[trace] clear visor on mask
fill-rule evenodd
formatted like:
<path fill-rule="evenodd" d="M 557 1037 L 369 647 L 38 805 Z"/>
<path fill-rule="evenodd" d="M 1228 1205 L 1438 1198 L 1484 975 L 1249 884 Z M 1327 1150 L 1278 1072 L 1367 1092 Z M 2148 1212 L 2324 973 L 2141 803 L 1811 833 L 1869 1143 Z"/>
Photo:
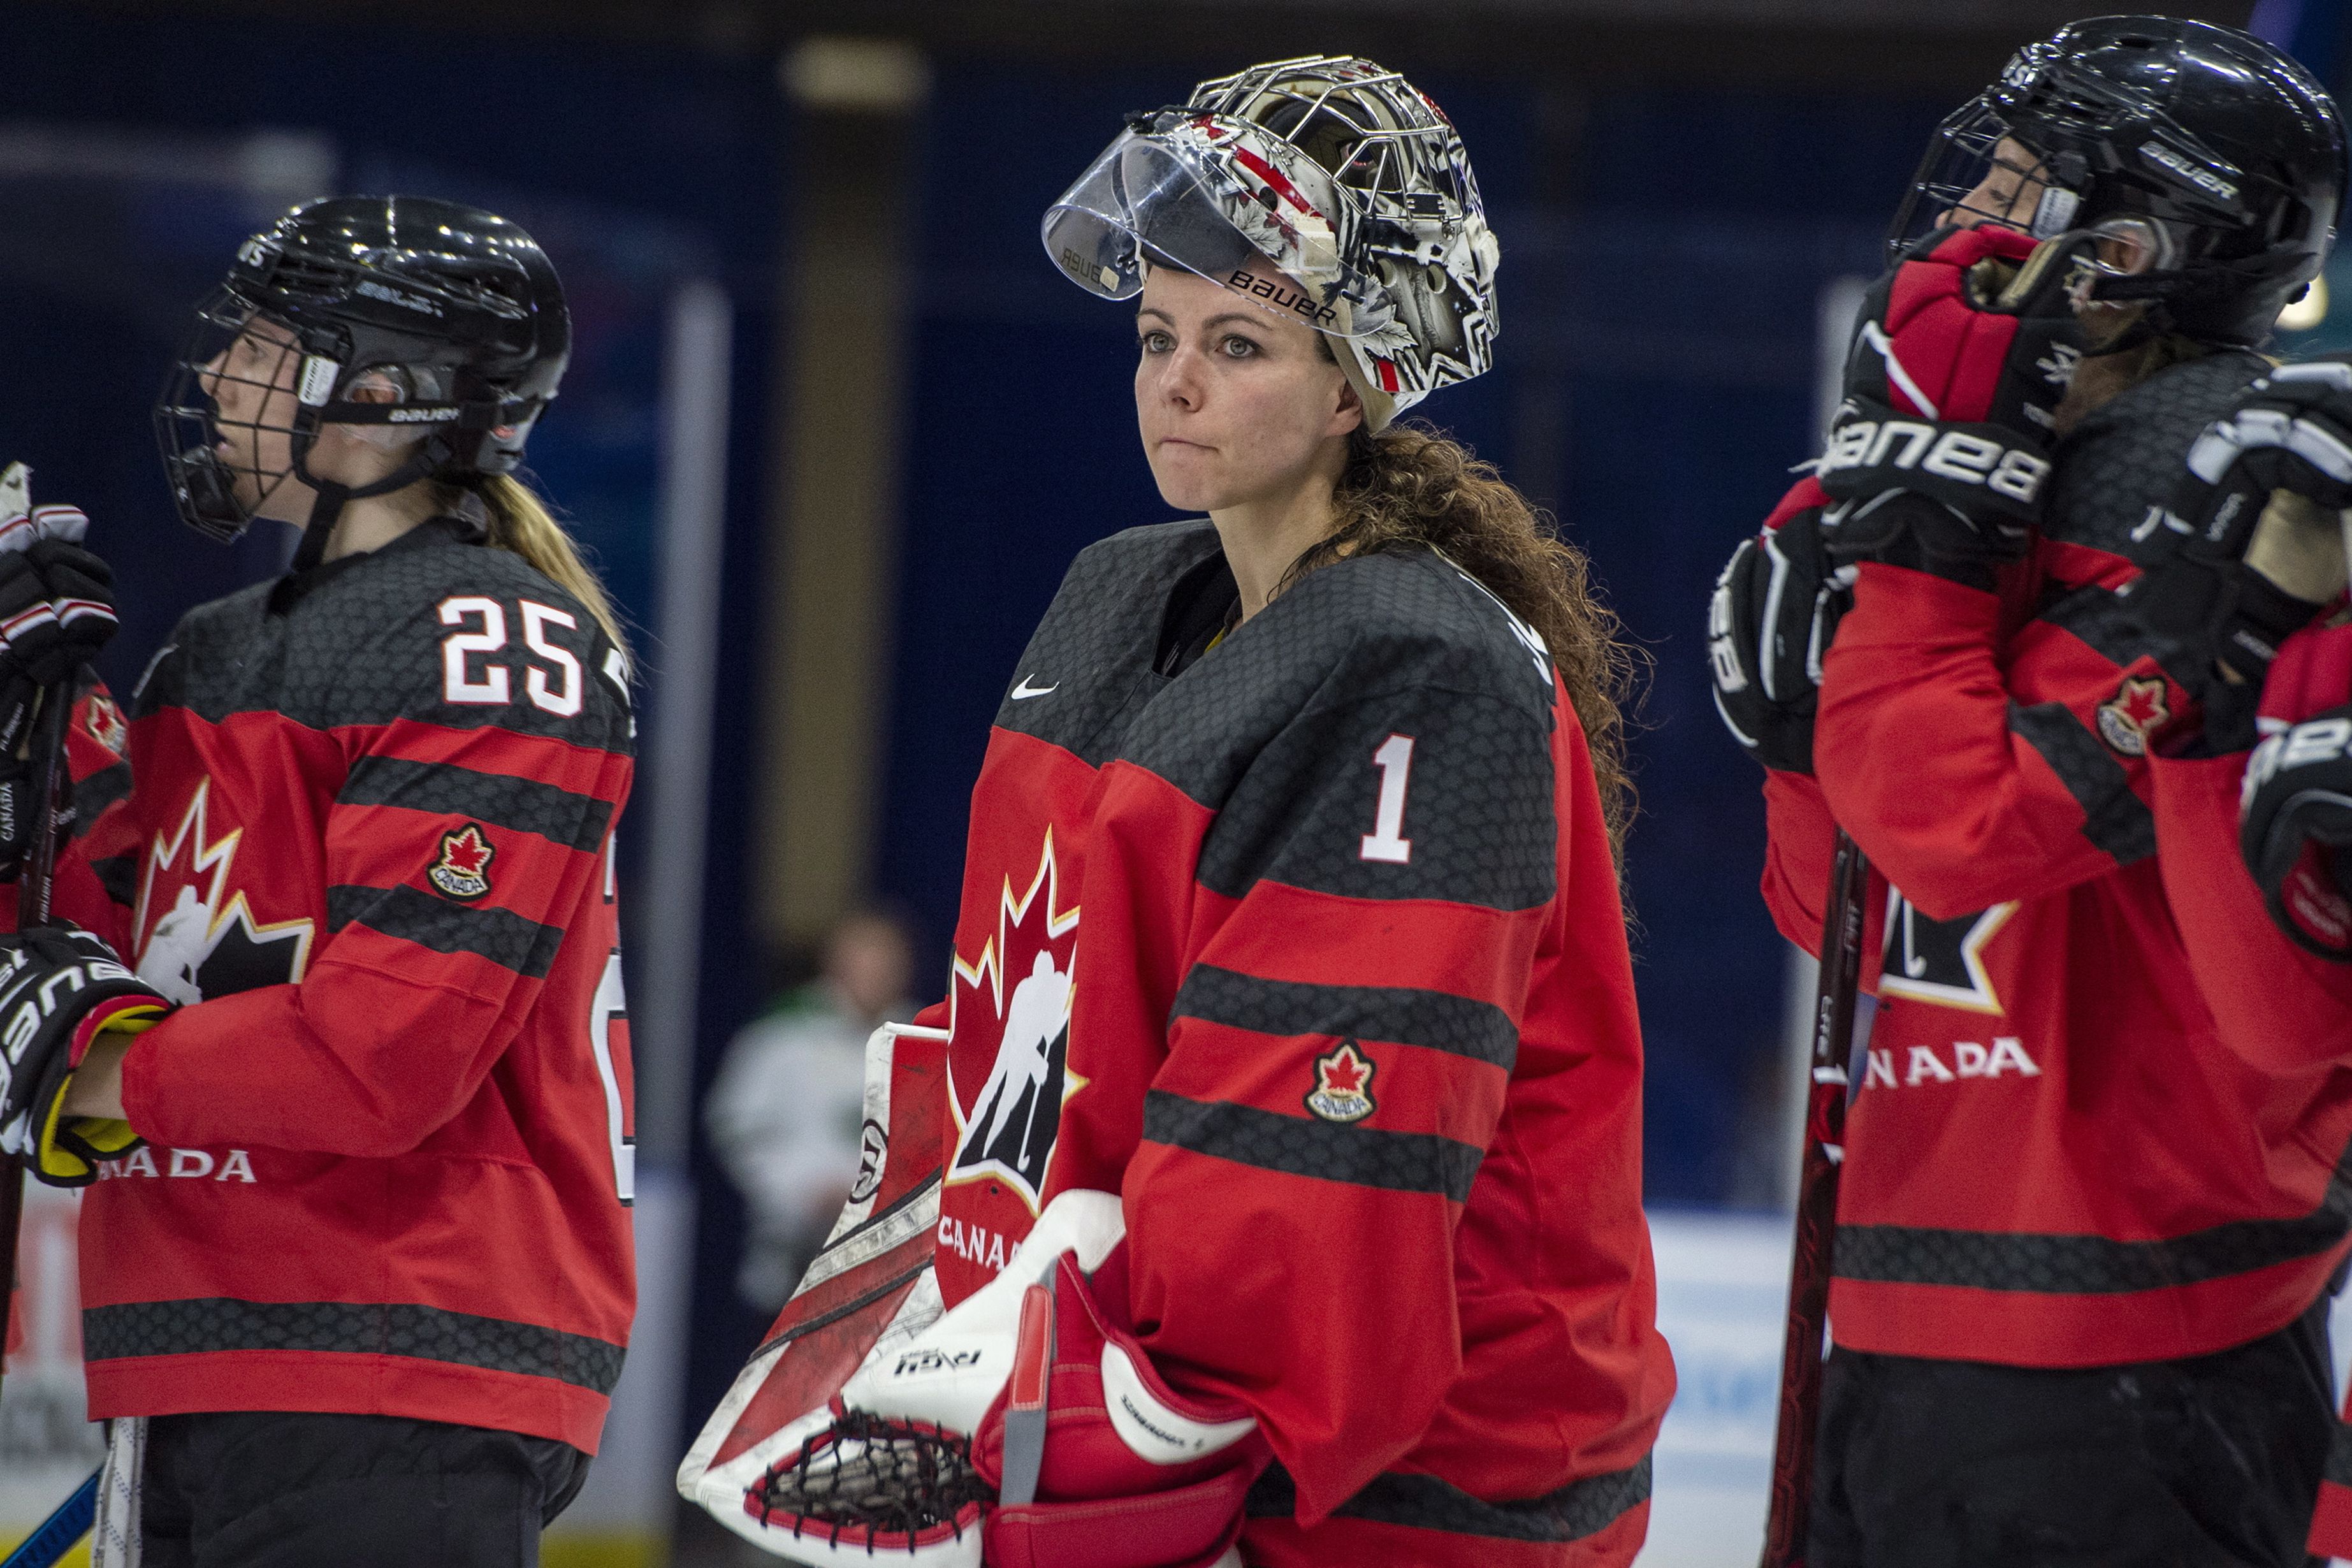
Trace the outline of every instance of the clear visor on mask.
<path fill-rule="evenodd" d="M 1377 279 L 1343 264 L 1328 223 L 1300 203 L 1280 198 L 1269 209 L 1194 149 L 1158 134 L 1130 131 L 1117 139 L 1046 212 L 1041 236 L 1049 256 L 1071 280 L 1107 300 L 1127 300 L 1140 291 L 1146 265 L 1177 265 L 1234 291 L 1272 314 L 1344 338 L 1367 336 L 1390 325 L 1396 312 L 1391 296 Z"/>

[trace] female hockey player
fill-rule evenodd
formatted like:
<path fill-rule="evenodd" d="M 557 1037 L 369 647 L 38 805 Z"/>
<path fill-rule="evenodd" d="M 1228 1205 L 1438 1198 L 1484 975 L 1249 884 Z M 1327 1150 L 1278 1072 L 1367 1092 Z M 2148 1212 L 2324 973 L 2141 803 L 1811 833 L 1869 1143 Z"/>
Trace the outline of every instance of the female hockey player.
<path fill-rule="evenodd" d="M 688 1460 L 688 1488 L 768 1549 L 810 1562 L 861 1560 L 877 1544 L 970 1562 L 1098 1565 L 1628 1563 L 1646 1531 L 1650 1447 L 1672 1389 L 1639 1192 L 1641 1051 L 1612 846 L 1628 809 L 1615 703 L 1625 664 L 1577 553 L 1544 531 L 1524 500 L 1442 435 L 1390 424 L 1397 412 L 1489 364 L 1497 254 L 1459 137 L 1405 80 L 1360 58 L 1314 58 L 1263 66 L 1200 86 L 1185 106 L 1138 116 L 1046 216 L 1045 247 L 1068 278 L 1108 300 L 1136 300 L 1138 423 L 1162 496 L 1201 517 L 1119 533 L 1080 554 L 1009 682 L 974 795 L 950 1001 L 924 1021 L 951 1031 L 934 1276 L 908 1300 L 950 1309 L 910 1342 L 894 1332 L 830 1405 L 755 1444 L 749 1423 L 782 1400 L 762 1362 Z M 879 1419 L 905 1443 L 938 1428 L 968 1435 L 994 1504 L 845 1529 L 826 1501 L 835 1456 L 869 1463 Z M 842 1248 L 883 1240 L 887 1194 Z"/>
<path fill-rule="evenodd" d="M 242 246 L 166 393 L 157 423 L 183 518 L 219 540 L 266 516 L 304 525 L 289 574 L 189 613 L 146 670 L 125 721 L 101 690 L 79 708 L 71 742 L 82 803 L 109 802 L 58 868 L 56 910 L 77 924 L 6 937 L 0 999 L 18 1057 L 1 1118 L 52 1183 L 87 1183 L 80 1245 L 89 1412 L 112 1422 L 99 1539 L 109 1563 L 522 1565 L 583 1478 L 621 1363 L 632 1311 L 630 1087 L 609 847 L 631 774 L 631 723 L 621 634 L 599 586 L 515 468 L 569 358 L 569 317 L 553 268 L 527 234 L 487 212 L 428 199 L 351 197 L 306 205 Z M 104 574 L 79 559 L 47 567 L 51 598 L 85 601 Z"/>
<path fill-rule="evenodd" d="M 2179 649 L 2178 661 L 2205 679 L 2203 710 L 2151 751 L 2149 763 L 2158 859 L 2192 973 L 2225 1044 L 2255 1068 L 2337 1096 L 2352 1095 L 2344 1068 L 2352 1059 L 2352 628 L 2339 614 L 2352 544 L 2340 521 L 2352 497 L 2352 363 L 2335 358 L 2283 367 L 2260 380 L 2198 440 L 2167 511 L 2183 526 L 2158 530 L 2139 552 L 2146 569 L 2127 602 L 2136 617 Z M 2336 1424 L 2307 1544 L 2316 1557 L 2352 1558 L 2352 1425 Z M 2278 642 L 2275 633 L 2299 620 L 2315 623 Z M 2247 605 L 2273 610 L 2250 620 Z"/>
<path fill-rule="evenodd" d="M 2111 17 L 2073 25 L 2018 55 L 1997 84 L 1945 124 L 1896 224 L 1897 267 L 1867 304 L 1827 454 L 1724 574 L 1709 630 L 1724 716 L 1769 769 L 1767 898 L 1791 940 L 1819 942 L 1833 816 L 1872 860 L 1878 1005 L 1845 1134 L 1809 1564 L 2298 1563 L 2328 1443 L 2326 1289 L 2347 1247 L 2333 1173 L 2352 1136 L 2352 1100 L 2316 1079 L 2263 1073 L 2226 1049 L 2195 986 L 2156 862 L 2148 752 L 2207 689 L 2125 616 L 2132 534 L 2160 521 L 2190 445 L 2269 365 L 2252 351 L 2324 260 L 2342 189 L 2343 132 L 2326 94 L 2281 53 L 2242 34 L 2173 18 Z"/>

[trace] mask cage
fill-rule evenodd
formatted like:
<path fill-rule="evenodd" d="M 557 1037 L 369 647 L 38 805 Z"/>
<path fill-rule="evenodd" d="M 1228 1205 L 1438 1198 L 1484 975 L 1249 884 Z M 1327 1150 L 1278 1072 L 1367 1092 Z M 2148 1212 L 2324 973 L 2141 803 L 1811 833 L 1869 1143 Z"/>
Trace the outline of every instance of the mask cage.
<path fill-rule="evenodd" d="M 240 537 L 262 504 L 288 478 L 296 474 L 317 423 L 317 409 L 331 396 L 339 367 L 333 361 L 309 353 L 293 331 L 260 314 L 241 293 L 225 286 L 196 310 L 195 322 L 170 372 L 154 416 L 160 451 L 184 521 L 223 543 Z"/>
<path fill-rule="evenodd" d="M 1984 94 L 1946 119 L 1935 133 L 1888 230 L 1888 265 L 1898 263 L 1909 248 L 1960 215 L 1973 216 L 1979 224 L 2000 226 L 2041 240 L 2067 229 L 2080 210 L 2087 169 L 2079 154 L 2064 153 L 2053 160 L 2026 150 L 2026 158 L 2005 164 L 2016 177 L 2015 195 L 1998 207 L 1978 195 L 2001 161 L 1997 152 L 2000 142 L 2012 135 L 2008 119 Z"/>
<path fill-rule="evenodd" d="M 1375 89 L 1391 88 L 1394 95 L 1420 97 L 1400 73 L 1390 71 L 1335 80 L 1299 76 L 1241 80 L 1213 95 L 1197 95 L 1192 108 L 1255 124 L 1297 147 L 1343 186 L 1412 207 L 1427 204 L 1428 194 L 1414 189 L 1412 143 L 1426 142 L 1429 148 L 1418 163 L 1439 174 L 1452 212 L 1413 212 L 1414 217 L 1458 217 L 1465 200 L 1447 156 L 1450 131 L 1433 112 L 1424 125 L 1391 125 L 1367 112 L 1380 100 Z"/>

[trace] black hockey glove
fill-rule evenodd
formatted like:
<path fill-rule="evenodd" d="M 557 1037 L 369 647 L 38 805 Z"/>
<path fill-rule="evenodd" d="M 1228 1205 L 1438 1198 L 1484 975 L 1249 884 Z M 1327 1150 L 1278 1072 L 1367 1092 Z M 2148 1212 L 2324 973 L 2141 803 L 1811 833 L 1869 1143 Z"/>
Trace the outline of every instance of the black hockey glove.
<path fill-rule="evenodd" d="M 2252 879 L 2262 889 L 2272 919 L 2291 940 L 2323 957 L 2352 963 L 2352 624 L 2316 629 L 2291 639 L 2274 663 L 2261 699 L 2261 717 L 2268 736 L 2247 761 L 2241 797 L 2241 849 Z"/>
<path fill-rule="evenodd" d="M 2182 650 L 2182 678 L 2209 700 L 2217 695 L 2223 665 L 2257 690 L 2283 640 L 2311 622 L 2345 587 L 2347 545 L 2336 515 L 2352 503 L 2352 361 L 2339 357 L 2278 368 L 2249 387 L 2230 413 L 2207 428 L 2192 446 L 2168 506 L 2153 509 L 2133 534 L 2133 554 L 2144 574 L 2127 589 L 2126 604 L 2137 620 Z M 2216 741 L 2218 749 L 2235 750 L 2252 741 L 2249 731 Z"/>
<path fill-rule="evenodd" d="M 2273 922 L 2302 947 L 2336 962 L 2352 963 L 2352 704 L 2319 714 L 2263 742 L 2249 761 L 2242 800 L 2241 847 L 2250 872 L 2263 894 Z"/>
<path fill-rule="evenodd" d="M 124 1121 L 60 1116 L 61 1103 L 71 1075 L 100 1032 L 139 1033 L 172 1009 L 169 1003 L 121 965 L 110 947 L 93 933 L 67 925 L 0 935 L 0 1152 L 24 1159 L 38 1180 L 58 1186 L 83 1185 L 96 1178 L 98 1164 L 130 1152 L 140 1142 Z"/>
<path fill-rule="evenodd" d="M 1778 526 L 1742 542 L 1718 578 L 1709 608 L 1707 648 L 1718 713 L 1735 738 L 1768 768 L 1809 774 L 1813 772 L 1812 742 L 1822 658 L 1851 600 L 1854 568 L 1833 568 L 1822 546 L 1821 510 L 1808 507 Z"/>
<path fill-rule="evenodd" d="M 2085 338 L 2074 313 L 2072 290 L 2089 265 L 2091 237 L 2066 234 L 2038 244 L 2008 229 L 1941 230 L 1920 242 L 1867 296 L 1847 365 L 1843 396 L 1816 474 L 1835 505 L 1823 516 L 1823 537 L 1835 561 L 1886 560 L 1990 587 L 1990 566 L 2023 556 L 2044 504 L 2055 412 L 2080 360 Z"/>

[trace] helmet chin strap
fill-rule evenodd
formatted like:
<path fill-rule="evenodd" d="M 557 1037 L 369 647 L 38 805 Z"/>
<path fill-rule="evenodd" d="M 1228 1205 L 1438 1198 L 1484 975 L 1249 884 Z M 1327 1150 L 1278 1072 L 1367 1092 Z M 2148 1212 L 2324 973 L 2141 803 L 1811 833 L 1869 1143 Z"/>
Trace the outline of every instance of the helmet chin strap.
<path fill-rule="evenodd" d="M 428 475 L 435 464 L 426 450 L 431 442 L 419 441 L 408 458 L 388 475 L 357 488 L 315 478 L 307 469 L 310 442 L 305 440 L 297 455 L 294 474 L 315 491 L 313 504 L 289 570 L 298 575 L 320 565 L 337 521 L 348 501 L 401 490 Z"/>

